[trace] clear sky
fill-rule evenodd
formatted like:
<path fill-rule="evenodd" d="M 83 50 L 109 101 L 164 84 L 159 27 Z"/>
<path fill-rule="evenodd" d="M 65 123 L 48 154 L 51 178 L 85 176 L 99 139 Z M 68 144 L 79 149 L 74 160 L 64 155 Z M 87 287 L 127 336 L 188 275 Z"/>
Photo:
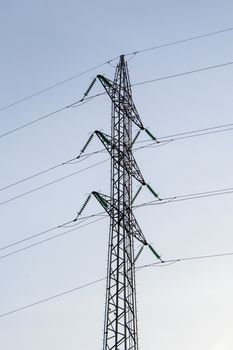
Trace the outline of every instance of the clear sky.
<path fill-rule="evenodd" d="M 232 27 L 233 2 L 229 0 L 163 1 L 121 1 L 1 0 L 0 4 L 1 80 L 1 108 L 13 102 L 122 54 L 226 28 Z M 233 326 L 232 303 L 233 284 L 232 277 L 233 256 L 216 259 L 189 261 L 163 267 L 148 268 L 137 272 L 137 287 L 140 349 L 179 350 L 233 350 L 232 330 Z M 108 223 L 107 219 L 0 260 L 0 314 L 79 286 L 105 276 L 107 255 Z M 64 350 L 93 350 L 102 348 L 105 286 L 103 282 L 0 319 L 0 343 L 3 350 Z M 48 187 L 4 204 L 2 202 L 42 185 L 106 159 L 106 154 L 100 154 L 78 164 L 67 165 L 0 192 L 1 231 L 0 247 L 73 219 L 89 193 L 93 190 L 109 193 L 110 164 L 107 162 Z M 143 122 L 157 137 L 232 122 L 232 86 L 233 65 L 227 67 L 162 81 L 133 88 L 134 100 Z M 65 161 L 77 155 L 92 131 L 99 129 L 109 133 L 111 106 L 108 96 L 101 96 L 78 108 L 71 108 L 0 139 L 1 187 Z M 202 255 L 233 251 L 232 224 L 232 194 L 138 209 L 136 215 L 146 237 L 162 255 L 164 259 Z M 135 154 L 146 180 L 164 197 L 233 187 L 232 145 L 232 131 L 173 142 L 161 148 L 146 148 Z M 133 83 L 227 62 L 233 60 L 233 31 L 210 37 L 136 55 L 129 63 L 130 75 Z M 80 99 L 95 75 L 102 74 L 113 79 L 116 60 L 56 88 L 0 112 L 1 134 Z M 2 255 L 62 232 L 57 230 L 32 241 L 1 251 Z M 138 265 L 154 262 L 154 258 L 146 248 Z M 93 200 L 86 211 L 87 215 L 101 211 L 97 203 Z M 141 194 L 138 203 L 150 200 L 150 195 L 146 191 Z M 95 139 L 88 150 L 94 151 L 102 147 Z M 96 84 L 93 93 L 103 92 L 100 84 Z"/>

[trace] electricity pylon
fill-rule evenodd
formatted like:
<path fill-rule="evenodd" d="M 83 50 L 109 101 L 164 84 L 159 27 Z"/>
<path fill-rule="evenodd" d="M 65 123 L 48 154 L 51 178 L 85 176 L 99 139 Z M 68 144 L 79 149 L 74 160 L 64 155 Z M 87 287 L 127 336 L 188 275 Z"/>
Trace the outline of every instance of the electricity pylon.
<path fill-rule="evenodd" d="M 86 97 L 97 79 L 100 81 L 112 102 L 111 131 L 111 136 L 97 130 L 91 135 L 86 144 L 81 151 L 80 155 L 84 152 L 94 135 L 97 135 L 111 157 L 111 178 L 110 197 L 97 192 L 91 192 L 108 214 L 110 218 L 107 276 L 104 330 L 103 350 L 138 350 L 138 335 L 136 301 L 135 268 L 135 263 L 143 247 L 147 245 L 159 260 L 163 262 L 161 258 L 147 241 L 133 213 L 133 202 L 141 190 L 142 186 L 146 185 L 155 197 L 160 200 L 155 191 L 146 183 L 133 155 L 133 145 L 141 130 L 145 130 L 148 135 L 156 142 L 156 138 L 144 127 L 133 101 L 127 64 L 122 55 L 116 69 L 114 81 L 108 79 L 101 75 L 98 75 L 91 84 L 84 96 Z M 134 252 L 134 240 L 136 239 L 141 243 L 142 247 L 136 255 Z M 141 186 L 137 192 L 133 195 L 133 181 L 139 182 Z M 78 217 L 86 206 L 91 196 L 90 194 L 78 214 Z M 140 129 L 133 136 L 133 127 Z"/>

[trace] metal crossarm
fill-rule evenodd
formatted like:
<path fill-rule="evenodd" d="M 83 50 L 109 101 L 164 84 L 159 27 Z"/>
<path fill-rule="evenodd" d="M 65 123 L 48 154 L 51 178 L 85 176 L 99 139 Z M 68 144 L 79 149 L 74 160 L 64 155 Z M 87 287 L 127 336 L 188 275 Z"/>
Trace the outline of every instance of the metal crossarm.
<path fill-rule="evenodd" d="M 97 130 L 95 132 L 98 137 L 103 144 L 111 156 L 112 154 L 112 149 L 116 149 L 117 157 L 115 158 L 115 162 L 117 162 L 119 166 L 124 167 L 125 170 L 140 183 L 143 185 L 146 185 L 146 183 L 141 172 L 131 151 L 131 146 L 129 150 L 127 145 L 122 145 L 119 149 L 117 145 L 118 144 L 118 140 L 116 139 L 112 139 L 112 137 Z M 122 149 L 124 149 L 124 154 L 122 150 Z"/>
<path fill-rule="evenodd" d="M 116 81 L 116 78 L 113 83 L 111 80 L 110 80 L 101 75 L 97 75 L 97 77 L 101 83 L 114 104 L 114 108 L 120 112 L 120 111 L 126 115 L 130 120 L 142 130 L 144 130 L 145 129 L 140 117 L 138 113 L 132 98 L 131 93 L 130 84 L 127 85 L 129 86 L 123 86 L 120 81 Z M 128 80 L 127 84 L 128 82 L 129 84 L 129 78 Z"/>

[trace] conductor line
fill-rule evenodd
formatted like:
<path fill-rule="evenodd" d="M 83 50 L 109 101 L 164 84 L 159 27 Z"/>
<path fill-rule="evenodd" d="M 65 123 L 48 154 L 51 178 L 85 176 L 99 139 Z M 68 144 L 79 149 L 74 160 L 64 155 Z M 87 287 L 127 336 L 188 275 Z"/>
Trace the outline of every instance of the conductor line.
<path fill-rule="evenodd" d="M 233 27 L 229 27 L 229 28 L 224 29 L 207 33 L 196 36 L 192 36 L 187 38 L 175 41 L 173 41 L 163 44 L 147 48 L 136 51 L 129 53 L 125 54 L 125 56 L 127 56 L 135 54 L 143 53 L 167 47 L 173 46 L 184 43 L 192 41 L 209 37 L 228 32 L 233 31 Z"/>
<path fill-rule="evenodd" d="M 102 217 L 85 224 L 75 224 L 77 225 L 73 228 L 55 235 L 51 237 L 46 238 L 42 240 L 31 244 L 27 246 L 23 247 L 11 252 L 5 254 L 0 256 L 0 260 L 16 254 L 26 250 L 42 244 L 52 240 L 56 238 L 61 237 L 70 233 L 77 230 L 95 223 L 104 219 L 108 216 L 107 215 Z M 47 231 L 48 232 L 52 231 L 52 229 Z M 46 233 L 46 231 L 44 231 L 42 234 Z M 30 239 L 35 237 L 31 237 L 27 239 Z M 87 220 L 89 218 L 87 218 L 83 220 Z M 18 244 L 18 241 L 17 243 L 14 244 Z M 12 243 L 11 247 L 13 245 Z"/>
<path fill-rule="evenodd" d="M 2 314 L 0 314 L 0 318 L 7 316 L 20 311 L 27 309 L 45 302 L 50 301 L 54 299 L 65 295 L 70 294 L 76 291 L 87 287 L 101 282 L 105 280 L 107 278 L 101 278 L 83 285 L 70 289 L 60 293 L 54 295 L 49 297 L 35 302 L 24 306 L 10 311 Z"/>
<path fill-rule="evenodd" d="M 203 67 L 203 68 L 196 69 L 183 72 L 165 76 L 160 77 L 144 81 L 132 84 L 131 86 L 137 86 L 152 83 L 169 79 L 171 79 L 183 76 L 189 75 L 206 71 L 219 68 L 225 67 L 229 66 L 233 64 L 233 61 L 228 61 L 230 62 L 227 62 L 215 65 Z"/>
<path fill-rule="evenodd" d="M 108 161 L 110 159 L 106 159 L 102 161 L 100 161 L 89 166 L 67 175 L 63 177 L 59 178 L 41 186 L 37 187 L 33 189 L 23 193 L 11 198 L 4 201 L 0 202 L 0 206 L 20 198 L 28 195 L 35 192 L 47 187 L 54 184 L 66 179 L 74 176 L 78 174 L 94 167 L 104 163 Z"/>
<path fill-rule="evenodd" d="M 162 146 L 167 144 L 173 141 L 185 139 L 202 136 L 216 133 L 228 131 L 233 130 L 233 123 L 227 123 L 229 124 L 224 124 L 212 127 L 205 128 L 188 131 L 169 135 L 165 136 L 158 136 L 157 138 L 160 142 Z M 0 188 L 0 192 L 7 189 L 29 180 L 36 177 L 58 168 L 64 165 L 72 164 L 76 164 L 86 159 L 90 156 L 95 154 L 100 153 L 105 151 L 105 149 L 100 149 L 100 150 L 82 155 L 79 157 L 84 159 L 79 160 L 75 157 L 51 167 L 14 182 L 8 185 L 4 186 Z M 153 147 L 157 147 L 161 146 L 156 143 L 158 142 L 150 142 L 149 144 L 135 148 L 134 151 L 141 149 Z M 146 140 L 141 142 L 147 142 L 152 140 Z"/>
<path fill-rule="evenodd" d="M 45 298 L 23 306 L 18 308 L 13 309 L 7 312 L 0 314 L 0 318 L 4 318 L 5 317 L 30 308 L 35 306 L 52 300 L 61 297 L 75 292 L 81 289 L 97 284 L 106 280 L 106 276 L 92 281 L 88 283 L 72 288 Z M 191 260 L 196 260 L 213 259 L 223 257 L 232 256 L 233 252 L 225 252 L 227 253 L 222 253 L 206 255 L 194 256 L 177 258 L 175 259 L 166 259 L 163 263 L 159 262 L 157 262 L 140 266 L 136 267 L 136 270 L 140 270 L 145 268 L 159 266 L 157 267 L 168 266 L 174 263 L 183 262 Z"/>
<path fill-rule="evenodd" d="M 75 102 L 60 108 L 54 111 L 41 116 L 27 123 L 20 125 L 20 126 L 0 134 L 0 138 L 2 138 L 21 130 L 25 128 L 41 121 L 57 114 L 72 107 L 80 107 L 84 104 L 88 102 L 92 99 L 100 95 L 98 94 L 95 95 L 85 99 L 85 101 L 81 101 L 81 100 Z"/>
<path fill-rule="evenodd" d="M 65 223 L 50 228 L 35 234 L 33 234 L 22 239 L 8 244 L 4 246 L 0 247 L 0 251 L 2 251 L 10 248 L 20 244 L 24 243 L 28 241 L 42 236 L 53 231 L 60 229 L 70 227 L 66 225 L 68 225 L 72 223 L 74 223 L 74 227 L 75 226 L 79 225 L 88 219 L 98 216 L 100 216 L 104 214 L 104 212 L 100 212 L 95 214 L 90 215 L 75 219 Z"/>
<path fill-rule="evenodd" d="M 101 96 L 106 94 L 107 93 L 103 92 L 80 100 L 69 105 L 61 108 L 50 113 L 44 115 L 32 121 L 22 125 L 18 127 L 8 131 L 2 134 L 0 134 L 0 138 L 2 138 L 14 133 L 40 121 L 45 119 L 58 113 L 66 109 L 73 107 L 79 107 L 96 97 Z M 160 77 L 132 84 L 130 85 L 133 87 L 151 83 L 155 83 L 161 81 L 189 75 L 206 71 L 225 67 L 233 65 L 233 61 L 229 61 L 229 62 L 222 63 L 217 65 L 208 66 L 201 68 L 183 72 L 165 76 Z"/>
<path fill-rule="evenodd" d="M 134 148 L 134 151 L 137 151 L 141 149 L 148 148 L 155 148 L 163 146 L 175 141 L 178 140 L 186 139 L 201 136 L 222 132 L 226 131 L 233 130 L 233 126 L 232 128 L 221 129 L 227 126 L 233 125 L 231 122 L 230 124 L 226 124 L 208 128 L 193 130 L 189 132 L 177 133 L 177 134 L 156 138 L 160 141 L 159 145 L 157 142 L 153 142 L 146 145 Z M 94 154 L 104 152 L 104 148 L 99 150 L 80 157 L 84 157 L 84 159 L 78 160 L 76 161 L 77 157 L 51 167 L 20 180 L 0 188 L 0 191 L 2 191 L 12 187 L 29 180 L 33 178 L 48 172 L 67 164 L 75 164 L 80 162 L 84 160 L 90 156 Z M 66 179 L 84 171 L 103 163 L 108 161 L 108 159 L 93 164 L 76 172 L 72 173 L 48 183 L 16 196 L 2 202 L 0 202 L 0 206 L 17 199 L 25 196 L 32 193 Z M 205 131 L 205 132 L 197 134 L 194 133 Z M 178 137 L 182 134 L 183 136 Z M 165 139 L 170 137 L 170 139 Z"/>
<path fill-rule="evenodd" d="M 0 108 L 0 112 L 30 99 L 46 92 L 64 84 L 75 79 L 76 79 L 81 76 L 97 69 L 107 64 L 109 62 L 105 62 L 105 63 L 100 64 L 91 68 L 81 72 L 69 77 L 69 78 L 62 80 L 58 82 L 36 92 L 23 98 L 17 100 Z"/>
<path fill-rule="evenodd" d="M 216 196 L 219 196 L 233 193 L 233 188 L 227 188 L 225 189 L 216 189 L 216 190 L 200 192 L 174 196 L 161 198 L 159 202 L 158 200 L 142 203 L 134 206 L 135 209 L 138 208 L 146 206 L 161 205 L 183 201 L 199 199 L 204 198 Z"/>
<path fill-rule="evenodd" d="M 0 108 L 0 112 L 5 110 L 16 105 L 26 101 L 32 98 L 51 90 L 57 87 L 67 83 L 97 69 L 102 67 L 114 61 L 120 57 L 118 56 L 108 60 L 100 64 L 83 71 L 51 85 L 46 88 L 40 90 L 23 98 L 19 99 Z M 170 42 L 139 50 L 134 51 L 129 53 L 126 53 L 125 56 L 129 56 L 137 54 L 144 53 L 154 50 L 161 49 L 166 47 L 173 46 L 200 39 L 201 39 L 217 35 L 232 31 L 233 27 L 226 28 L 216 31 L 205 33 L 197 36 L 193 36 L 189 37 L 179 40 Z"/>
<path fill-rule="evenodd" d="M 39 172 L 33 174 L 29 176 L 22 179 L 16 181 L 8 185 L 1 187 L 0 190 L 1 191 L 8 189 L 17 185 L 24 182 L 34 178 L 51 171 L 63 166 L 71 164 L 71 165 L 79 163 L 85 160 L 91 156 L 95 154 L 103 152 L 103 150 L 99 150 L 99 151 L 92 152 L 84 155 L 81 155 L 80 158 L 82 158 L 83 159 L 78 159 L 79 157 L 75 157 L 63 162 L 48 168 Z"/>
<path fill-rule="evenodd" d="M 65 225 L 73 223 L 73 228 L 69 230 L 58 234 L 35 243 L 19 249 L 1 256 L 0 255 L 0 259 L 2 259 L 41 244 L 56 238 L 67 234 L 76 230 L 79 228 L 84 227 L 90 224 L 101 220 L 107 217 L 103 211 L 98 213 L 94 214 L 80 218 L 80 223 L 76 223 L 76 220 L 69 221 L 65 224 L 54 227 L 30 236 L 25 238 L 21 240 L 7 245 L 0 248 L 0 251 L 7 249 L 11 247 L 25 242 L 26 241 L 33 239 L 55 230 L 64 227 L 70 227 Z M 200 192 L 164 198 L 162 198 L 159 200 L 147 202 L 132 206 L 136 209 L 147 206 L 162 205 L 176 202 L 181 201 L 198 199 L 212 196 L 216 196 L 233 193 L 233 188 L 228 188 L 224 189 L 218 189 L 210 191 Z M 97 216 L 102 216 L 101 218 L 80 226 L 83 222 L 91 218 Z"/>

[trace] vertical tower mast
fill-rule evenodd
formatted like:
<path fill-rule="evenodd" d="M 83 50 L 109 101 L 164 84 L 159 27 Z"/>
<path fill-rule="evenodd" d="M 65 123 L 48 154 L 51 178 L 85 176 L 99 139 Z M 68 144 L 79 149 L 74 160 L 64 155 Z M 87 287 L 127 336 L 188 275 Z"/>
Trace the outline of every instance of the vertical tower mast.
<path fill-rule="evenodd" d="M 133 155 L 132 151 L 132 147 L 141 130 L 144 130 L 153 141 L 158 142 L 151 132 L 144 127 L 133 101 L 131 91 L 130 82 L 127 65 L 124 59 L 124 56 L 120 56 L 120 60 L 117 66 L 114 80 L 113 82 L 102 75 L 97 75 L 85 93 L 83 99 L 87 96 L 97 79 L 100 81 L 112 102 L 111 136 L 97 130 L 91 135 L 85 145 L 82 149 L 79 156 L 85 151 L 95 133 L 111 156 L 111 195 L 109 196 L 94 191 L 87 199 L 78 214 L 77 218 L 83 211 L 93 194 L 110 217 L 107 277 L 104 333 L 103 350 L 138 350 L 137 314 L 136 309 L 135 264 L 137 258 L 142 250 L 143 246 L 148 246 L 157 259 L 163 262 L 160 256 L 147 241 L 136 219 L 132 210 L 132 204 L 143 186 L 146 186 L 157 200 L 161 200 L 158 195 L 149 184 L 146 183 Z M 134 239 L 137 239 L 142 245 L 135 259 L 134 257 Z M 134 179 L 142 185 L 132 197 L 132 182 Z M 132 128 L 133 124 L 139 129 L 133 139 L 132 137 Z"/>
<path fill-rule="evenodd" d="M 135 281 L 134 253 L 132 215 L 132 118 L 130 118 L 131 106 L 130 107 L 131 95 L 131 91 L 127 64 L 124 59 L 122 55 L 116 70 L 113 87 L 111 90 L 112 108 L 111 133 L 112 144 L 111 151 L 111 207 L 107 278 L 105 320 L 104 329 L 104 339 L 103 350 L 138 350 L 137 321 L 136 304 Z"/>

